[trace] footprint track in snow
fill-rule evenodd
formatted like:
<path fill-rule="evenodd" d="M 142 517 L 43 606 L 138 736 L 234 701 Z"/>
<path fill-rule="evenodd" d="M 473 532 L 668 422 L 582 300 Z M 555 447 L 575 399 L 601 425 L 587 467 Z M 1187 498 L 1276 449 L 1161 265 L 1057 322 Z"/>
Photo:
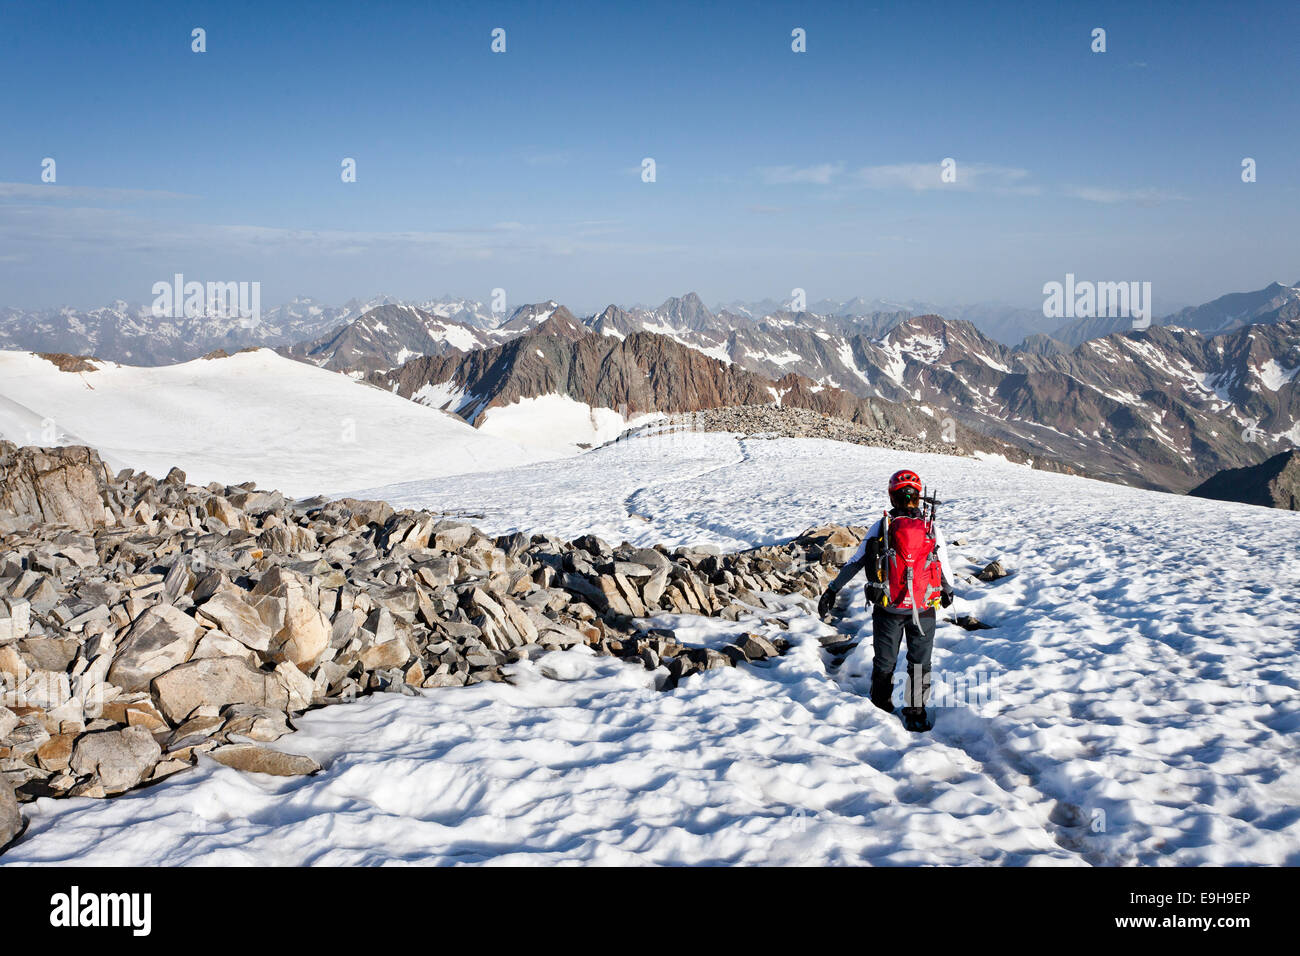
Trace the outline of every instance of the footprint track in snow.
<path fill-rule="evenodd" d="M 637 500 L 670 486 L 699 480 L 729 468 L 738 468 L 753 459 L 747 447 L 747 439 L 732 436 L 736 442 L 738 453 L 736 460 L 714 464 L 695 473 L 670 477 L 643 485 L 632 492 L 625 498 L 624 507 L 629 517 L 653 524 L 656 520 L 653 507 L 644 507 L 637 504 Z M 708 535 L 710 529 L 707 524 L 700 524 L 701 531 Z"/>

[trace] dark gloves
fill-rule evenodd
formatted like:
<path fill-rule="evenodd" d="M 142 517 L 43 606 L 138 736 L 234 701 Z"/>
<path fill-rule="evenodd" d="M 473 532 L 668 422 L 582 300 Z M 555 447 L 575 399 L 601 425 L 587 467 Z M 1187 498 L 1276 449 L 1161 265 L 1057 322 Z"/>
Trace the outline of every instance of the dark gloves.
<path fill-rule="evenodd" d="M 824 617 L 829 613 L 833 606 L 838 592 L 832 588 L 828 588 L 821 596 L 818 603 L 817 609 L 819 617 Z"/>
<path fill-rule="evenodd" d="M 943 608 L 949 607 L 954 602 L 954 590 L 947 588 L 941 589 L 940 603 Z"/>

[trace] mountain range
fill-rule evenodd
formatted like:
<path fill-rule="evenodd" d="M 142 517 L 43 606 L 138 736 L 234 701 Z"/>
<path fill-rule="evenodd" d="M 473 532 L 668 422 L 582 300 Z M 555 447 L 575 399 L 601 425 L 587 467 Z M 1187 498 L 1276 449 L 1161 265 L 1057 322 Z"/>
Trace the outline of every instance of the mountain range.
<path fill-rule="evenodd" d="M 694 293 L 668 299 L 657 308 L 609 306 L 582 319 L 556 301 L 527 304 L 501 315 L 472 300 L 447 298 L 413 305 L 382 297 L 333 309 L 303 298 L 268 312 L 254 329 L 208 319 L 160 320 L 122 303 L 87 314 L 57 309 L 24 317 L 15 310 L 0 311 L 0 347 L 114 356 L 131 364 L 166 364 L 218 349 L 269 345 L 295 360 L 362 379 L 482 425 L 486 412 L 526 399 L 560 396 L 591 408 L 622 410 L 625 419 L 646 412 L 675 413 L 728 404 L 782 403 L 910 434 L 938 431 L 947 419 L 966 447 L 1137 486 L 1184 492 L 1226 469 L 1248 467 L 1299 444 L 1300 287 L 1274 283 L 1257 291 L 1227 295 L 1136 330 L 1128 320 L 1084 319 L 1009 347 L 964 318 L 913 311 L 920 303 L 816 301 L 809 311 L 790 312 L 780 303 L 733 303 L 712 311 Z"/>
<path fill-rule="evenodd" d="M 381 303 L 377 301 L 353 300 L 340 307 L 328 306 L 302 297 L 264 312 L 256 324 L 242 323 L 238 317 L 205 315 L 178 318 L 155 316 L 149 307 L 120 301 L 90 311 L 67 308 L 32 310 L 0 307 L 0 348 L 94 356 L 108 360 L 144 366 L 159 366 L 185 361 L 218 349 L 233 351 L 245 347 L 286 345 L 350 322 Z"/>
<path fill-rule="evenodd" d="M 491 411 L 529 399 L 560 395 L 593 409 L 616 409 L 626 421 L 655 411 L 670 414 L 733 406 L 774 404 L 800 408 L 896 434 L 934 441 L 948 440 L 967 451 L 980 450 L 1024 462 L 1027 456 L 1017 446 L 951 424 L 949 439 L 944 439 L 942 423 L 918 404 L 861 397 L 789 371 L 776 379 L 703 353 L 659 332 L 634 331 L 620 336 L 599 333 L 578 320 L 566 308 L 558 307 L 546 320 L 501 345 L 467 352 L 455 351 L 411 360 L 396 369 L 370 374 L 371 383 L 418 402 L 456 414 L 472 424 L 481 426 Z"/>
<path fill-rule="evenodd" d="M 1260 290 L 1228 294 L 1197 306 L 1190 306 L 1157 320 L 1154 324 L 1192 330 L 1211 335 L 1227 332 L 1252 324 L 1271 324 L 1300 317 L 1300 280 L 1290 287 L 1274 281 Z M 1093 338 L 1101 337 L 1133 327 L 1128 318 L 1081 318 L 1058 328 L 1049 337 L 1066 346 L 1075 346 Z"/>
<path fill-rule="evenodd" d="M 107 306 L 89 310 L 57 308 L 31 310 L 9 307 L 0 308 L 0 349 L 59 353 L 93 356 L 109 361 L 144 366 L 162 366 L 190 360 L 216 350 L 231 352 L 250 347 L 287 347 L 313 341 L 331 332 L 338 332 L 372 311 L 399 304 L 393 297 L 381 296 L 369 299 L 353 299 L 337 307 L 301 297 L 262 312 L 255 323 L 232 316 L 206 314 L 180 317 L 156 316 L 150 307 L 118 300 Z M 469 328 L 493 328 L 499 319 L 481 304 L 467 300 L 446 298 L 415 306 Z"/>
<path fill-rule="evenodd" d="M 651 311 L 627 312 L 612 306 L 584 322 L 547 302 L 548 321 L 505 343 L 466 351 L 448 349 L 370 375 L 374 383 L 478 421 L 489 408 L 547 394 L 562 394 L 595 407 L 672 412 L 729 403 L 787 402 L 853 420 L 888 419 L 891 426 L 911 434 L 950 417 L 971 433 L 990 437 L 1054 467 L 1142 487 L 1185 491 L 1221 470 L 1255 463 L 1300 441 L 1300 405 L 1295 378 L 1300 366 L 1300 318 L 1243 327 L 1214 336 L 1172 327 L 1129 328 L 1070 350 L 1036 351 L 1008 348 L 984 336 L 969 322 L 926 316 L 881 315 L 865 326 L 826 316 L 786 313 L 738 325 L 732 314 L 711 315 L 690 295 Z"/>
<path fill-rule="evenodd" d="M 450 347 L 473 348 L 497 343 L 528 327 L 527 313 L 554 309 L 557 303 L 528 305 L 509 311 L 491 308 L 480 301 L 449 296 L 415 302 L 382 295 L 333 306 L 304 296 L 264 311 L 255 324 L 212 314 L 178 318 L 154 316 L 149 307 L 120 300 L 96 309 L 0 307 L 0 348 L 86 355 L 137 365 L 162 365 L 191 360 L 213 351 L 267 346 L 291 350 L 295 357 L 334 370 L 375 369 L 415 354 L 438 354 Z M 806 323 L 821 320 L 828 328 L 878 334 L 905 318 L 931 314 L 972 323 L 987 337 L 1002 345 L 1039 353 L 1056 352 L 1130 327 L 1127 319 L 1081 319 L 1062 324 L 1044 318 L 1042 310 L 995 304 L 943 304 L 855 297 L 847 300 L 821 299 L 796 314 Z M 790 303 L 773 300 L 735 301 L 709 310 L 696 295 L 669 299 L 660 306 L 613 306 L 584 320 L 590 325 L 611 309 L 636 321 L 651 320 L 672 334 L 693 333 L 704 347 L 716 346 L 729 332 L 758 326 L 793 314 Z M 1275 282 L 1262 289 L 1230 295 L 1159 318 L 1154 324 L 1191 328 L 1211 334 L 1250 324 L 1263 324 L 1296 315 L 1300 287 Z M 368 314 L 386 307 L 403 307 L 404 313 L 391 309 L 374 316 Z M 611 316 L 606 325 L 619 329 L 617 318 Z M 370 319 L 352 329 L 358 319 Z"/>

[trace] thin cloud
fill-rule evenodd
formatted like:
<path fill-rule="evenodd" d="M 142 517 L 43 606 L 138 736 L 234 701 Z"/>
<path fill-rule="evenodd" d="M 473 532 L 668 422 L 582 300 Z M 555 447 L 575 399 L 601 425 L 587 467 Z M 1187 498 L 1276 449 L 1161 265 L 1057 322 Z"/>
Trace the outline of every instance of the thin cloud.
<path fill-rule="evenodd" d="M 1085 201 L 1104 204 L 1132 204 L 1146 207 L 1157 206 L 1165 202 L 1180 201 L 1187 200 L 1185 196 L 1179 194 L 1152 188 L 1129 190 L 1100 187 L 1078 186 L 1067 186 L 1064 191 L 1067 196 Z"/>
<path fill-rule="evenodd" d="M 609 219 L 605 220 L 585 220 L 574 223 L 572 227 L 576 235 L 580 237 L 593 237 L 612 234 L 621 231 L 623 227 L 621 221 L 616 219 Z"/>
<path fill-rule="evenodd" d="M 806 167 L 786 166 L 764 167 L 759 170 L 764 182 L 769 185 L 804 184 L 827 185 L 843 171 L 843 165 L 839 163 L 824 163 Z"/>
<path fill-rule="evenodd" d="M 0 182 L 0 198 L 30 200 L 68 200 L 86 202 L 124 202 L 167 199 L 191 199 L 199 197 L 188 194 L 159 190 L 71 186 L 63 186 L 55 184 L 41 184 Z"/>
<path fill-rule="evenodd" d="M 46 256 L 79 254 L 82 250 L 110 248 L 123 254 L 153 257 L 215 252 L 262 258 L 279 254 L 350 258 L 362 255 L 424 255 L 448 263 L 499 258 L 530 260 L 545 256 L 569 256 L 598 253 L 632 255 L 696 251 L 689 244 L 618 240 L 609 236 L 614 226 L 506 222 L 431 230 L 363 231 L 336 229 L 299 229 L 246 224 L 184 224 L 139 217 L 106 208 L 0 204 L 0 257 L 24 253 L 38 247 Z"/>
<path fill-rule="evenodd" d="M 554 152 L 537 152 L 524 155 L 524 161 L 528 166 L 543 167 L 556 167 L 569 165 L 572 155 L 567 151 L 558 151 Z"/>
<path fill-rule="evenodd" d="M 873 189 L 902 189 L 921 191 L 934 189 L 991 190 L 1029 194 L 1036 194 L 1041 191 L 1040 187 L 1025 183 L 1030 174 L 1026 169 L 956 160 L 954 182 L 945 182 L 942 177 L 943 168 L 940 162 L 895 164 L 864 167 L 856 170 L 849 179 L 858 186 Z"/>

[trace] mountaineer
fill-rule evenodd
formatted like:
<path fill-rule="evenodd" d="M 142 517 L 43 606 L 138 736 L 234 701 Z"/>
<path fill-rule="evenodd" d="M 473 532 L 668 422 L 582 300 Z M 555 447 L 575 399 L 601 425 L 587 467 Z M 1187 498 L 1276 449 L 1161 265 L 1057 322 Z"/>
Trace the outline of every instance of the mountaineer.
<path fill-rule="evenodd" d="M 894 673 L 902 640 L 906 636 L 908 669 L 902 714 L 906 729 L 920 733 L 932 727 L 926 710 L 930 689 L 930 675 L 937 606 L 949 607 L 954 595 L 945 540 L 935 521 L 936 498 L 923 496 L 922 482 L 916 472 L 904 469 L 891 476 L 888 487 L 891 508 L 872 526 L 848 562 L 818 601 L 818 614 L 823 617 L 832 609 L 839 591 L 860 571 L 866 570 L 866 599 L 872 608 L 873 652 L 871 699 L 876 706 L 890 713 L 894 711 L 892 696 Z"/>

